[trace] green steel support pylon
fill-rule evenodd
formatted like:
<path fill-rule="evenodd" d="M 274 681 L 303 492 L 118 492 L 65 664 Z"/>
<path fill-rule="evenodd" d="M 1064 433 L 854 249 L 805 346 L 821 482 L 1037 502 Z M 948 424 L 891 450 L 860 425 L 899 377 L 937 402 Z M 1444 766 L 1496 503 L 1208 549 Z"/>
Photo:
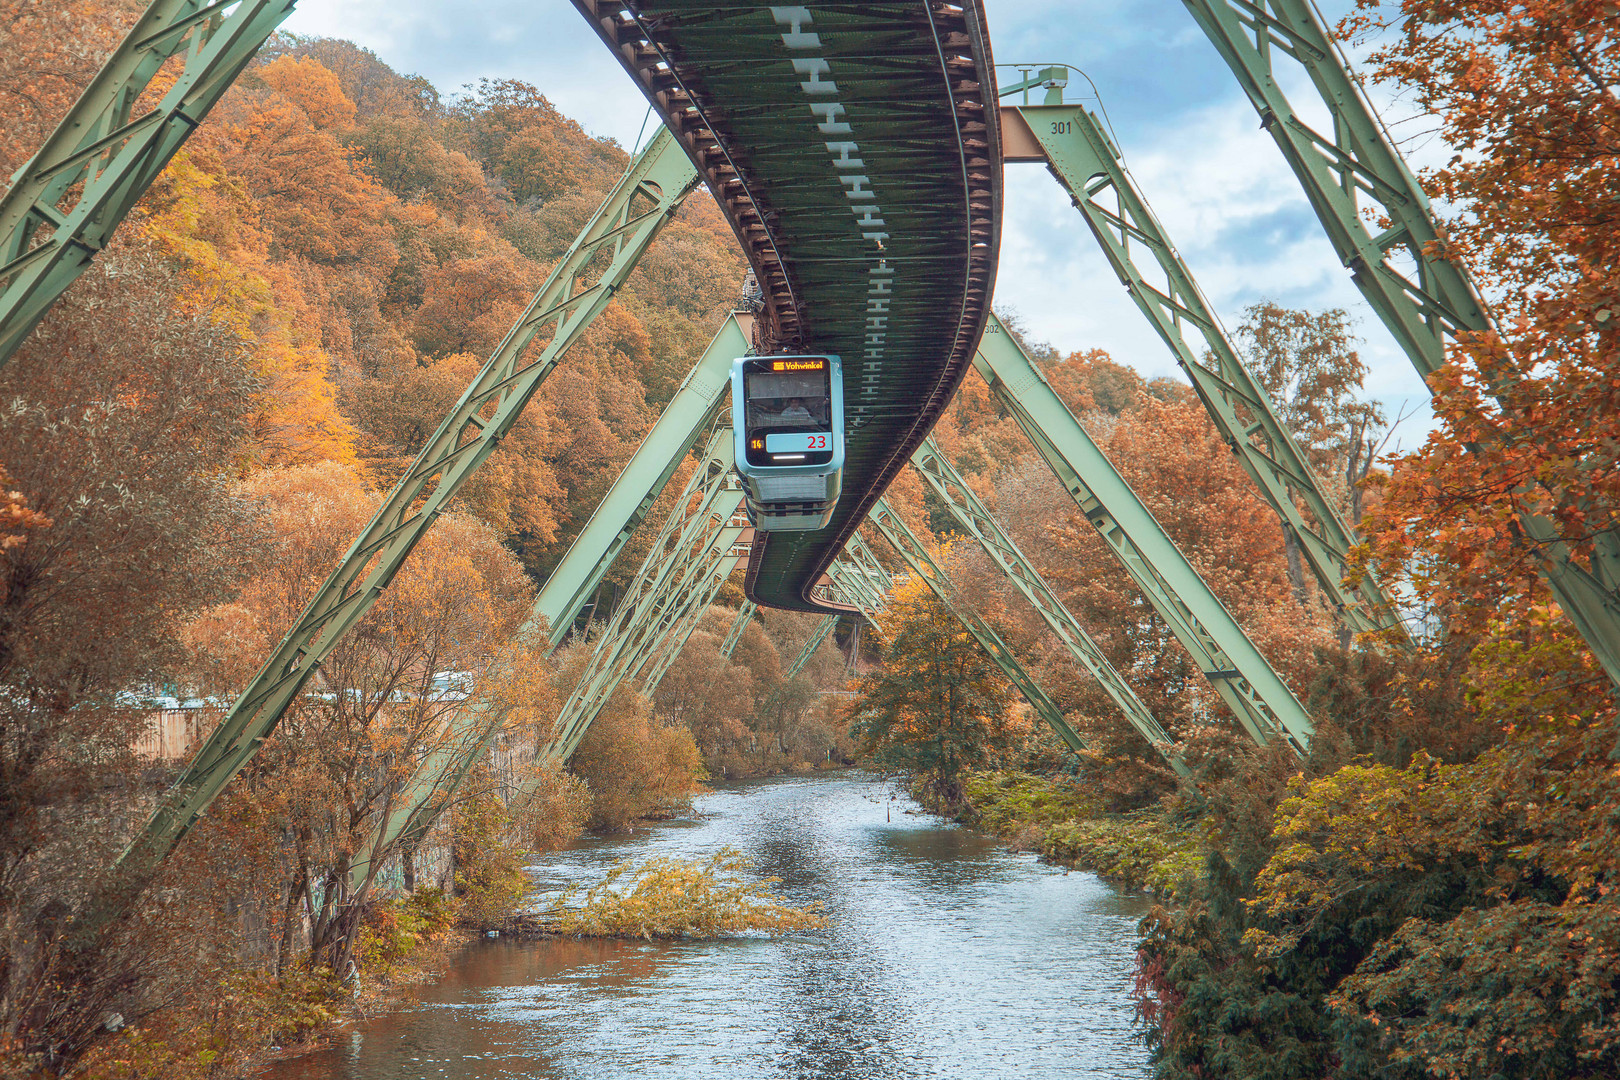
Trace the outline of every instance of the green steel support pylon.
<path fill-rule="evenodd" d="M 59 295 L 85 270 L 133 206 L 262 45 L 291 12 L 294 0 L 242 0 L 237 5 L 199 0 L 154 0 L 96 75 L 37 154 L 12 175 L 12 185 L 0 201 L 0 366 L 5 363 Z M 167 60 L 184 54 L 183 67 L 158 104 L 139 116 L 132 116 L 133 107 Z"/>
<path fill-rule="evenodd" d="M 1308 0 L 1183 0 L 1187 8 L 1230 67 L 1297 176 L 1344 265 L 1353 272 L 1355 282 L 1426 380 L 1445 363 L 1445 338 L 1461 332 L 1489 332 L 1489 316 L 1462 266 L 1448 259 L 1428 199 L 1385 132 Z M 1273 61 L 1279 54 L 1295 60 L 1310 78 L 1332 118 L 1332 134 L 1316 132 L 1297 115 L 1278 82 Z M 1369 204 L 1388 222 L 1376 236 L 1361 211 Z M 1417 269 L 1415 277 L 1407 277 L 1388 258 L 1396 250 Z"/>
<path fill-rule="evenodd" d="M 882 565 L 860 534 L 855 532 L 845 547 L 845 558 L 852 574 L 858 574 L 860 578 L 875 595 L 876 610 L 880 610 L 887 605 L 888 594 L 893 588 L 893 577 Z"/>
<path fill-rule="evenodd" d="M 548 652 L 560 646 L 587 598 L 594 592 L 623 547 L 645 517 L 691 448 L 711 426 L 725 401 L 731 360 L 749 351 L 749 337 L 737 313 L 731 314 L 677 391 L 537 595 L 527 629 L 533 630 L 541 618 L 549 628 Z M 408 842 L 427 833 L 501 729 L 501 719 L 471 707 L 451 716 L 446 739 L 426 754 L 401 789 L 368 845 L 351 862 L 351 883 L 356 889 L 371 871 L 371 852 L 389 852 L 402 837 Z"/>
<path fill-rule="evenodd" d="M 1122 283 L 1186 373 L 1221 436 L 1299 546 L 1321 589 L 1347 626 L 1354 632 L 1404 631 L 1394 606 L 1369 577 L 1354 589 L 1342 584 L 1349 571 L 1348 552 L 1360 540 L 1338 515 L 1294 437 L 1279 418 L 1264 386 L 1246 369 L 1190 273 L 1120 162 L 1118 152 L 1089 112 L 1079 105 L 1004 106 L 1003 127 L 1020 126 L 1037 142 L 1051 171 L 1065 187 Z M 1162 284 L 1151 281 L 1133 255 L 1133 246 L 1151 256 Z M 1214 366 L 1207 364 L 1186 332 L 1190 329 L 1212 357 Z M 1303 502 L 1309 513 L 1302 513 L 1295 500 Z"/>
<path fill-rule="evenodd" d="M 597 714 L 620 683 L 639 674 L 660 638 L 680 619 L 682 594 L 704 578 L 726 555 L 747 526 L 739 515 L 743 494 L 733 471 L 732 434 L 729 425 L 715 430 L 698 467 L 599 639 L 583 677 L 562 709 L 550 736 L 538 755 L 565 762 L 570 757 Z"/>
<path fill-rule="evenodd" d="M 875 580 L 866 570 L 849 559 L 847 550 L 827 568 L 828 586 L 825 594 L 827 599 L 835 603 L 842 603 L 858 608 L 867 620 L 877 626 L 876 615 L 886 606 L 885 593 L 890 584 L 887 575 Z M 812 592 L 813 596 L 821 595 L 820 586 Z"/>
<path fill-rule="evenodd" d="M 734 312 L 730 315 L 644 439 L 534 601 L 533 619 L 544 618 L 550 627 L 554 645 L 560 643 L 589 597 L 596 591 L 606 570 L 644 519 L 689 451 L 700 441 L 728 400 L 731 361 L 750 352 L 751 316 Z"/>
<path fill-rule="evenodd" d="M 1190 771 L 1173 748 L 1172 739 L 1110 661 L 957 472 L 930 435 L 910 459 L 913 466 L 945 504 L 963 531 L 974 539 L 1008 579 L 1030 603 L 1077 663 L 1092 675 L 1121 710 L 1127 720 L 1166 760 L 1179 775 L 1190 776 Z"/>
<path fill-rule="evenodd" d="M 886 604 L 886 595 L 892 584 L 887 573 L 856 532 L 827 570 L 825 580 L 812 587 L 811 598 L 830 606 L 843 605 L 859 608 L 866 619 L 876 625 L 875 616 Z"/>
<path fill-rule="evenodd" d="M 666 673 L 682 651 L 721 589 L 736 569 L 748 556 L 751 544 L 739 537 L 725 555 L 693 590 L 677 625 L 659 644 L 650 662 L 642 684 L 643 697 L 652 698 Z"/>
<path fill-rule="evenodd" d="M 1430 203 L 1365 96 L 1348 63 L 1309 0 L 1183 0 L 1190 12 L 1229 66 L 1292 169 L 1351 278 L 1426 381 L 1444 363 L 1446 340 L 1462 333 L 1491 332 L 1491 318 L 1462 264 L 1451 260 Z M 1620 534 L 1612 523 L 1595 537 L 1591 566 L 1576 561 L 1555 520 L 1523 513 L 1517 524 L 1545 557 L 1542 570 L 1556 599 L 1592 649 L 1611 681 L 1620 689 Z M 1298 115 L 1283 90 L 1274 62 L 1280 57 L 1293 61 L 1309 78 L 1333 122 L 1331 136 L 1314 130 Z M 1390 259 L 1393 252 L 1417 269 L 1408 277 Z M 1375 235 L 1369 223 L 1375 219 L 1384 227 Z"/>
<path fill-rule="evenodd" d="M 623 176 L 514 326 L 302 615 L 163 798 L 155 812 L 120 859 L 122 896 L 131 899 L 235 774 L 253 757 L 303 686 L 339 640 L 369 610 L 424 533 L 514 423 L 541 383 L 611 298 L 697 179 L 694 169 L 673 138 L 662 129 Z M 525 357 L 526 347 L 547 327 L 554 335 L 535 356 Z M 585 284 L 586 268 L 606 254 L 609 264 L 594 283 Z M 114 911 L 93 918 L 117 917 Z"/>
<path fill-rule="evenodd" d="M 721 656 L 728 660 L 732 657 L 747 626 L 751 623 L 758 608 L 755 603 L 745 598 L 725 637 L 720 650 Z"/>
<path fill-rule="evenodd" d="M 1071 727 L 1062 711 L 1026 671 L 1000 637 L 989 624 L 957 603 L 948 575 L 934 560 L 922 543 L 881 497 L 869 513 L 867 521 L 880 532 L 916 576 L 921 579 L 946 606 L 1044 721 L 1076 754 L 1086 751 L 1086 743 Z"/>
<path fill-rule="evenodd" d="M 1308 714 L 1235 620 L 1170 539 L 999 321 L 992 316 L 974 360 L 974 367 L 1009 411 L 1146 597 L 1253 740 L 1260 745 L 1282 736 L 1302 758 L 1308 752 L 1314 729 Z"/>
<path fill-rule="evenodd" d="M 840 617 L 835 614 L 827 614 L 815 625 L 794 660 L 784 672 L 784 683 L 797 677 L 822 644 L 833 631 Z M 767 713 L 774 703 L 774 698 L 761 710 Z"/>

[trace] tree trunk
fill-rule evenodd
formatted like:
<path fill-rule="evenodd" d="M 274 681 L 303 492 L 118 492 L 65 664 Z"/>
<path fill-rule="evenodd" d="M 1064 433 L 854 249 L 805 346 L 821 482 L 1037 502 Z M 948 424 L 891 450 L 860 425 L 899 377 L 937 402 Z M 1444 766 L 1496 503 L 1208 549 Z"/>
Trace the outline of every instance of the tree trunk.
<path fill-rule="evenodd" d="M 1308 606 L 1308 595 L 1306 590 L 1302 556 L 1297 537 L 1291 528 L 1284 524 L 1283 528 L 1288 578 L 1294 595 L 1300 606 Z"/>
<path fill-rule="evenodd" d="M 297 870 L 297 877 L 289 883 L 287 899 L 283 912 L 283 922 L 281 936 L 277 944 L 274 960 L 274 971 L 278 980 L 281 978 L 294 945 L 293 927 L 298 917 L 298 909 L 304 893 L 307 889 L 307 871 L 301 858 Z"/>

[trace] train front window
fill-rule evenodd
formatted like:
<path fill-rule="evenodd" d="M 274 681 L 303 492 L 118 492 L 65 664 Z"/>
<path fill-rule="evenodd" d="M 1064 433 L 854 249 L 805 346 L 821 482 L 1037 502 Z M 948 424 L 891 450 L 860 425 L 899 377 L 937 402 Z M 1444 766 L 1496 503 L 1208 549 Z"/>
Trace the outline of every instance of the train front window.
<path fill-rule="evenodd" d="M 828 371 L 823 361 L 821 370 L 802 372 L 766 372 L 750 373 L 745 377 L 749 429 L 795 430 L 828 429 L 831 417 L 831 402 Z"/>
<path fill-rule="evenodd" d="M 791 466 L 824 464 L 832 460 L 834 439 L 833 431 L 832 364 L 827 356 L 751 358 L 744 369 L 746 459 L 750 464 Z"/>

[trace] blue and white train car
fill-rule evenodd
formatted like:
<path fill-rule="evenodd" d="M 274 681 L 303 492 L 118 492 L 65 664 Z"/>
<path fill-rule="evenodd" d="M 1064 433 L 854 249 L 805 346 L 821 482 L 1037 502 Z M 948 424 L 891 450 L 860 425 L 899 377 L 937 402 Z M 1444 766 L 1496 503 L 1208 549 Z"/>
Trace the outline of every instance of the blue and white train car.
<path fill-rule="evenodd" d="M 841 491 L 841 472 L 845 455 L 843 397 L 840 358 L 834 355 L 777 355 L 739 357 L 731 366 L 736 468 L 743 480 L 748 510 L 755 528 L 764 531 L 806 531 L 821 529 L 830 521 Z"/>

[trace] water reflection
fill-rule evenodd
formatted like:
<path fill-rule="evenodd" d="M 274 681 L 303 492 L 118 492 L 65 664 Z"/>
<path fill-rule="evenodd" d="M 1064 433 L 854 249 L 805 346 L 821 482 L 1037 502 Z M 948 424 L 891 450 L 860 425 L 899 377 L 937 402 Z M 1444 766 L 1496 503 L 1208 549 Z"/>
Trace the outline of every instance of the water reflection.
<path fill-rule="evenodd" d="M 822 902 L 830 927 L 777 940 L 754 938 L 698 943 L 484 941 L 470 947 L 451 972 L 400 1011 L 366 1022 L 332 1048 L 280 1063 L 263 1073 L 264 1080 L 423 1080 L 777 1078 L 840 1080 L 883 1078 L 1087 1076 L 1142 1079 L 1150 1074 L 1145 1052 L 1132 1038 L 1128 989 L 1134 926 L 1144 906 L 1083 873 L 1067 874 L 894 801 L 882 783 L 857 775 L 759 782 L 727 788 L 699 800 L 699 817 L 608 840 L 589 840 L 530 867 L 538 888 L 548 891 L 594 880 L 614 862 L 656 854 L 701 858 L 728 844 L 742 850 L 794 900 Z"/>

